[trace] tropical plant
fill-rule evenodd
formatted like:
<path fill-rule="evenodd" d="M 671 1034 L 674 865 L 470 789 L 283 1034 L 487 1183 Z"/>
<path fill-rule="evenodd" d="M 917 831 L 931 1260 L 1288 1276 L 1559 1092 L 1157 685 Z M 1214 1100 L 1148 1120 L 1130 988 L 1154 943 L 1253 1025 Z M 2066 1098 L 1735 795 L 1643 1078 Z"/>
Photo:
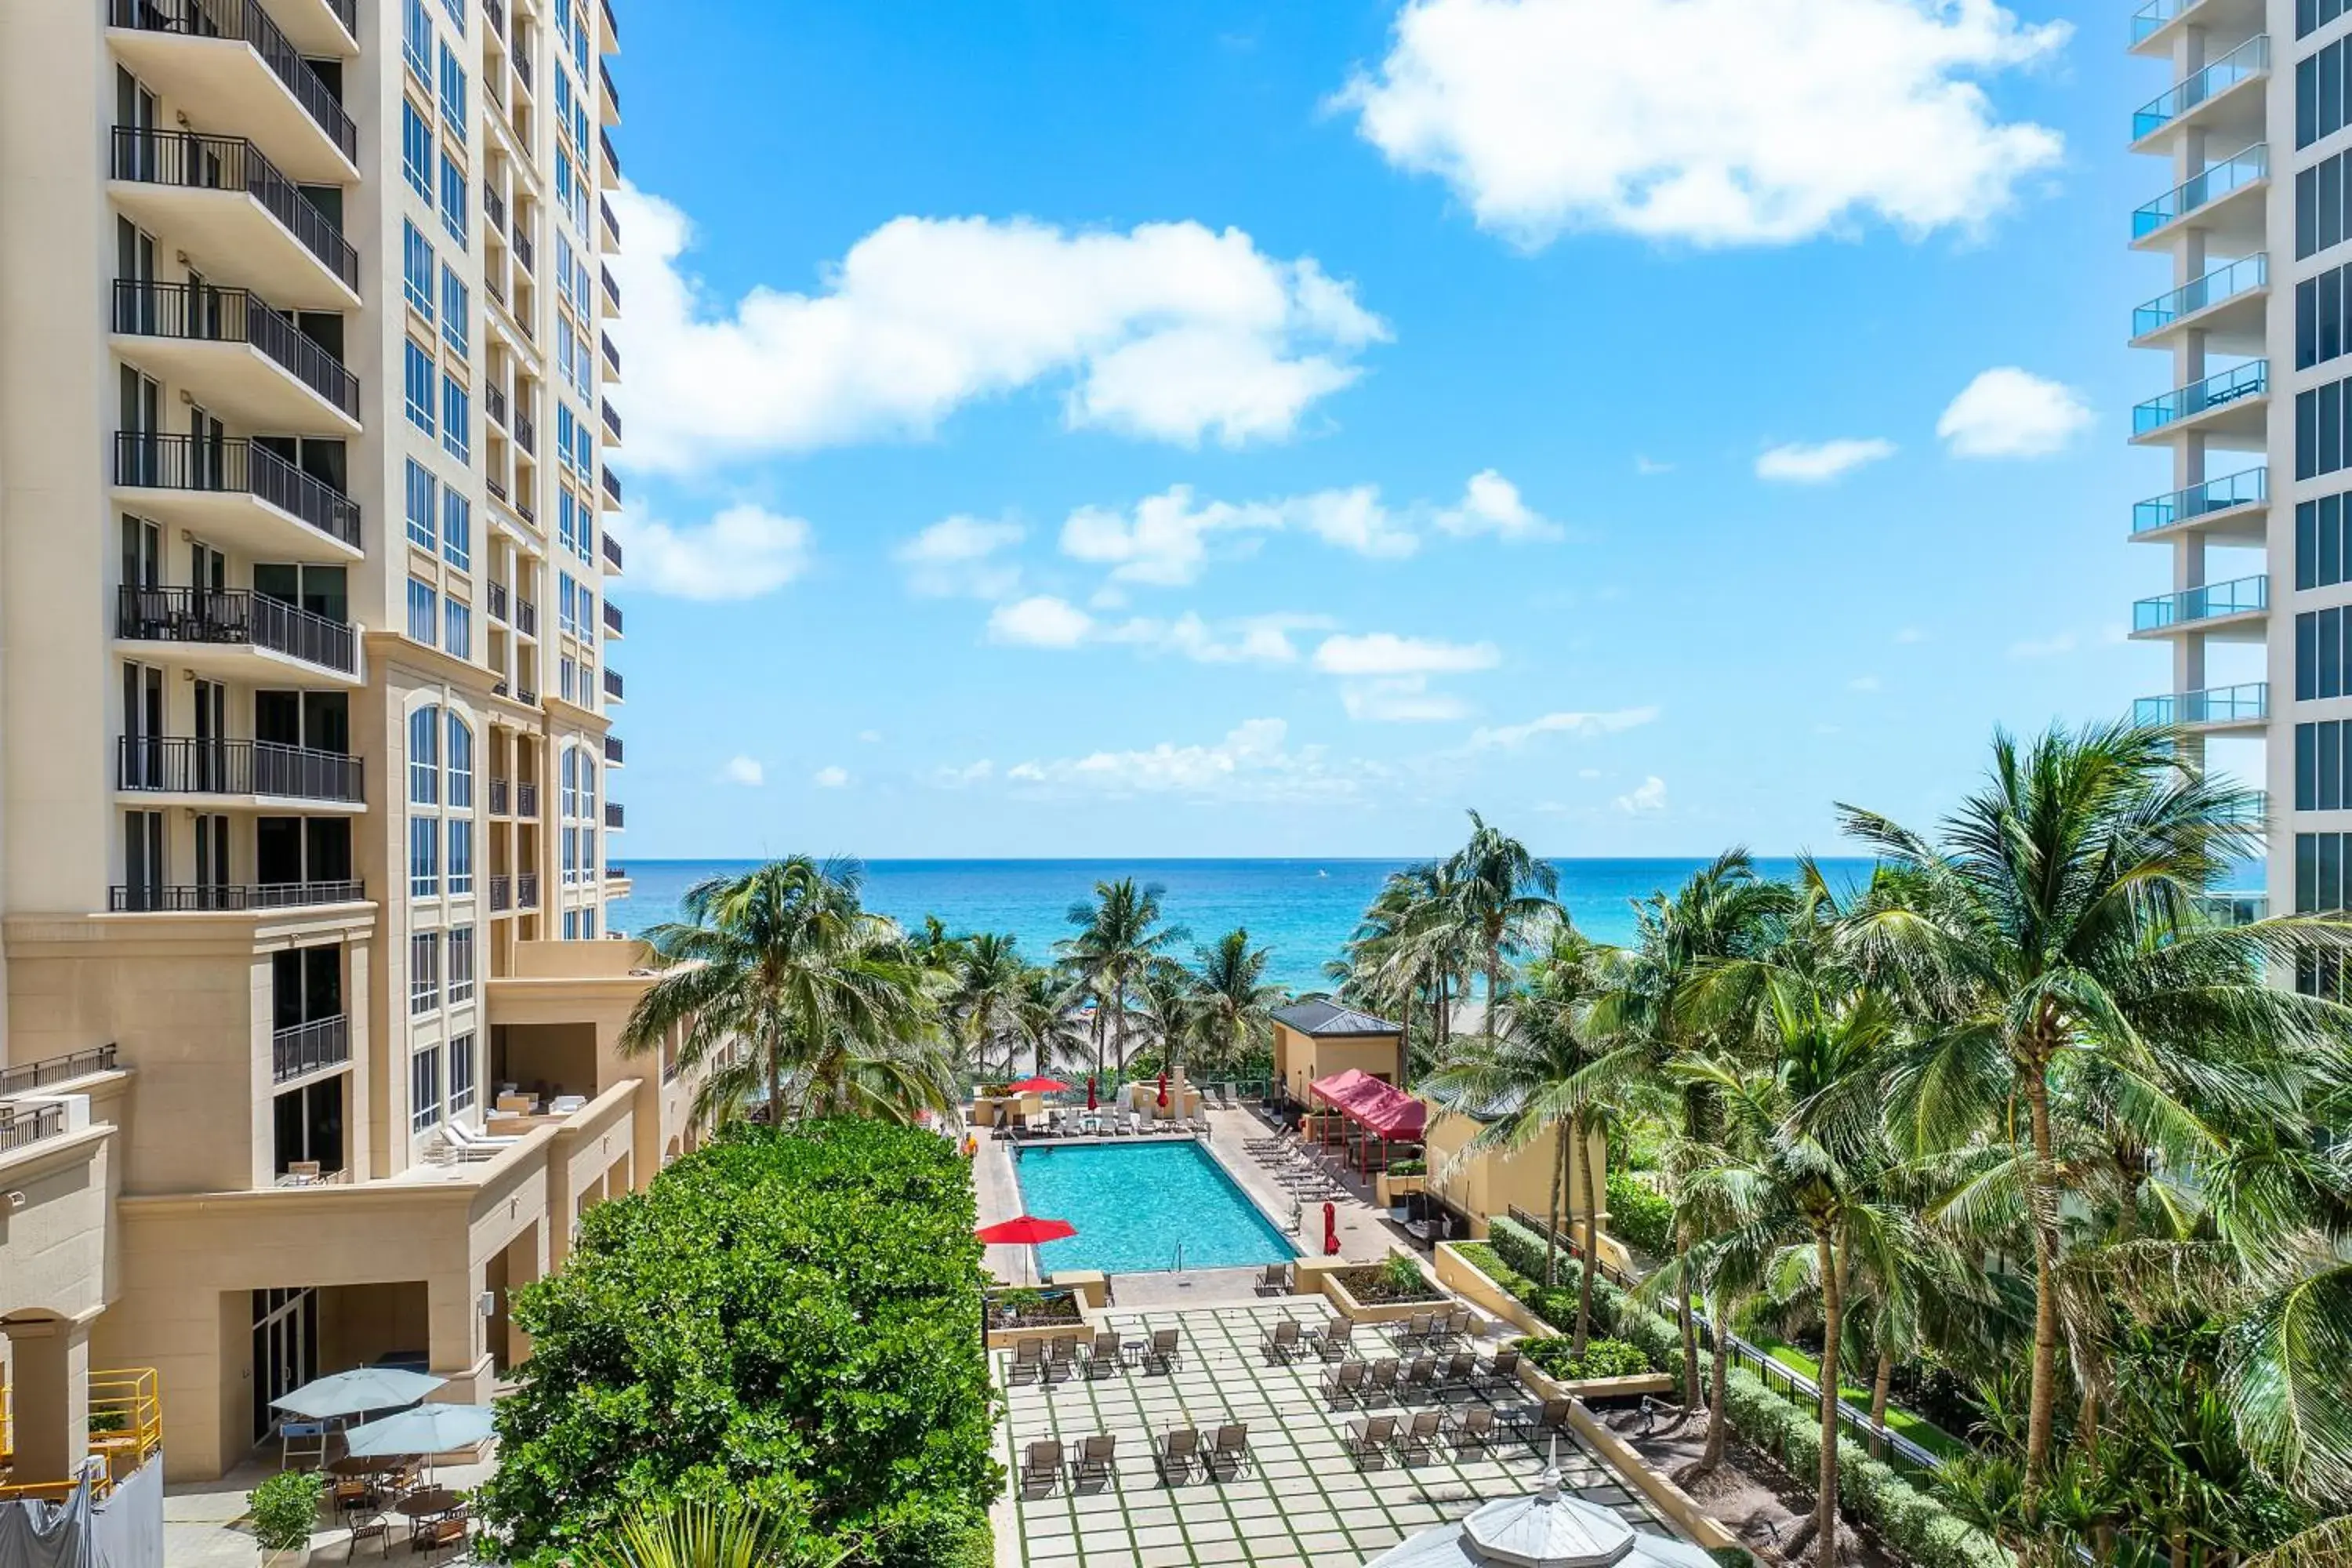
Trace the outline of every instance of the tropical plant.
<path fill-rule="evenodd" d="M 1286 991 L 1264 978 L 1271 961 L 1271 949 L 1251 947 L 1246 929 L 1235 928 L 1196 952 L 1193 1034 L 1207 1064 L 1228 1068 L 1271 1046 L 1274 1012 L 1287 1000 Z"/>
<path fill-rule="evenodd" d="M 325 1479 L 317 1471 L 288 1470 L 266 1478 L 247 1498 L 255 1542 L 263 1555 L 307 1551 L 318 1521 Z"/>
<path fill-rule="evenodd" d="M 1093 1026 L 1095 1068 L 1097 1074 L 1112 1064 L 1123 1071 L 1127 1064 L 1129 1012 L 1135 990 L 1151 966 L 1188 938 L 1184 928 L 1163 923 L 1161 902 L 1164 890 L 1155 884 L 1139 887 L 1131 878 L 1097 884 L 1093 901 L 1072 903 L 1066 916 L 1076 933 L 1057 944 L 1057 952 L 1078 993 L 1092 995 L 1097 1005 Z"/>
<path fill-rule="evenodd" d="M 1468 952 L 1455 911 L 1448 869 L 1441 863 L 1423 863 L 1390 875 L 1349 938 L 1343 961 L 1336 965 L 1342 1000 L 1382 1013 L 1395 1012 L 1407 1044 L 1407 1067 L 1416 1060 L 1441 1061 L 1450 1050 L 1452 1006 L 1468 975 Z M 1429 1021 L 1425 1045 L 1416 1051 L 1415 1017 L 1424 1013 Z"/>
<path fill-rule="evenodd" d="M 1006 1077 L 1013 1074 L 1013 1055 L 1022 1032 L 1019 1008 L 1031 969 L 1018 952 L 1017 939 L 1010 934 L 980 932 L 944 951 L 946 972 L 951 979 L 944 1007 L 961 1045 L 971 1057 L 975 1070 L 986 1075 L 994 1047 L 1003 1047 Z"/>
<path fill-rule="evenodd" d="M 1481 955 L 1486 982 L 1483 1030 L 1491 1045 L 1496 1035 L 1503 994 L 1505 955 L 1526 943 L 1547 924 L 1559 918 L 1557 872 L 1550 864 L 1533 856 L 1521 842 L 1490 826 L 1475 810 L 1470 812 L 1472 837 L 1446 861 L 1445 875 L 1452 910 L 1468 941 Z"/>
<path fill-rule="evenodd" d="M 1066 983 L 1051 969 L 1033 966 L 1025 969 L 1012 1010 L 1012 1024 L 1018 1047 L 1027 1050 L 1033 1069 L 1041 1074 L 1066 1064 L 1084 1062 L 1087 1043 L 1086 1034 L 1071 1017 L 1071 999 Z"/>
<path fill-rule="evenodd" d="M 734 1497 L 633 1510 L 605 1538 L 584 1544 L 574 1555 L 581 1568 L 768 1568 L 788 1562 L 812 1568 L 827 1568 L 846 1561 L 856 1546 L 825 1544 L 812 1552 L 806 1541 L 788 1541 L 768 1515 Z"/>

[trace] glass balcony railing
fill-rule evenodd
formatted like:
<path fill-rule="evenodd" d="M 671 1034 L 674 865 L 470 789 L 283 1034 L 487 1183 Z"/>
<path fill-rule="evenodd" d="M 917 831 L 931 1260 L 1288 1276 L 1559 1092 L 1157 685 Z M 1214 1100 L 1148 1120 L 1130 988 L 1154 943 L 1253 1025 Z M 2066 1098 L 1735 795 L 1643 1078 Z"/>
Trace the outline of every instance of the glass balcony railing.
<path fill-rule="evenodd" d="M 2133 411 L 2134 436 L 2150 433 L 2180 420 L 2233 402 L 2261 395 L 2267 390 L 2267 360 L 2252 360 L 2136 405 Z"/>
<path fill-rule="evenodd" d="M 2156 331 L 2180 319 L 2267 285 L 2267 253 L 2257 253 L 2212 270 L 2134 310 L 2131 334 L 2136 338 Z"/>
<path fill-rule="evenodd" d="M 2190 109 L 2235 84 L 2267 70 L 2271 62 L 2268 36 L 2255 36 L 2184 79 L 2133 114 L 2132 135 L 2136 141 L 2159 129 Z"/>
<path fill-rule="evenodd" d="M 2204 894 L 2195 900 L 2198 908 L 2208 919 L 2227 926 L 2243 926 L 2269 919 L 2269 899 L 2266 892 L 2252 891 L 2231 892 L 2221 891 Z"/>
<path fill-rule="evenodd" d="M 2266 145 L 2257 143 L 2225 160 L 2210 164 L 2188 180 L 2138 209 L 2133 214 L 2133 238 L 2141 238 L 2236 190 L 2268 176 Z"/>
<path fill-rule="evenodd" d="M 2134 631 L 2147 631 L 2268 609 L 2268 577 L 2263 574 L 2216 584 L 2205 584 L 2137 601 L 2134 605 Z"/>
<path fill-rule="evenodd" d="M 2134 45 L 2140 43 L 2178 17 L 2198 0 L 2148 0 L 2131 17 L 2131 40 Z"/>
<path fill-rule="evenodd" d="M 2135 534 L 2171 526 L 2206 514 L 2267 501 L 2267 467 L 2256 467 L 2136 503 L 2133 509 L 2132 531 Z"/>
<path fill-rule="evenodd" d="M 2231 686 L 2137 699 L 2134 705 L 2134 722 L 2144 726 L 2205 725 L 2266 721 L 2268 714 L 2268 682 L 2251 682 Z"/>

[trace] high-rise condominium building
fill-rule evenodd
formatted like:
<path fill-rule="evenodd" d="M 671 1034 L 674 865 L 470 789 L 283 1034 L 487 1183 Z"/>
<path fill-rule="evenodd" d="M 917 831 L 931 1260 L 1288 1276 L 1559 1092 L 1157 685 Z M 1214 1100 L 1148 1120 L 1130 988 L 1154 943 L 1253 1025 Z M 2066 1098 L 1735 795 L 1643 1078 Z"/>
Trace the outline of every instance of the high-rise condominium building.
<path fill-rule="evenodd" d="M 278 1434 L 272 1400 L 318 1373 L 382 1361 L 429 1370 L 470 1398 L 522 1351 L 506 1295 L 560 1262 L 584 1206 L 641 1183 L 685 1144 L 688 1090 L 669 1057 L 624 1058 L 619 1029 L 646 981 L 638 944 L 605 940 L 618 829 L 619 550 L 601 523 L 618 500 L 614 279 L 614 18 L 601 0 L 26 0 L 0 9 L 0 1328 L 5 1331 L 0 1483 L 50 1482 L 83 1464 L 90 1398 L 141 1428 L 160 1394 L 173 1474 L 216 1475 Z"/>

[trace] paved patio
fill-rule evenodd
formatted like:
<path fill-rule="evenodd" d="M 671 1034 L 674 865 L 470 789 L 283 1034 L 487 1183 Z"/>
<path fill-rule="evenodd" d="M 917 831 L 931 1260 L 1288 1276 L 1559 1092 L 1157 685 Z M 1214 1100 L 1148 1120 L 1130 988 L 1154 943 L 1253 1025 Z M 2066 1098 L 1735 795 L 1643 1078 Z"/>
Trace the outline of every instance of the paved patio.
<path fill-rule="evenodd" d="M 273 1456 L 252 1458 L 219 1480 L 168 1482 L 164 1493 L 163 1561 L 172 1568 L 252 1568 L 258 1559 L 256 1544 L 247 1522 L 247 1497 L 260 1482 L 281 1468 Z M 343 1563 L 351 1553 L 351 1531 L 340 1521 L 323 1520 L 310 1539 L 310 1564 Z M 441 1465 L 433 1471 L 433 1483 L 464 1492 L 487 1479 L 495 1468 L 495 1444 L 487 1446 L 481 1461 Z M 410 1550 L 406 1522 L 402 1521 L 383 1553 L 394 1561 L 424 1564 L 428 1559 Z M 472 1562 L 468 1552 L 443 1550 L 429 1559 L 438 1568 Z M 373 1541 L 358 1553 L 363 1562 L 380 1551 Z"/>
<path fill-rule="evenodd" d="M 995 1352 L 996 1375 L 1010 1407 L 998 1433 L 999 1455 L 1012 1479 L 994 1513 L 999 1564 L 1011 1568 L 1170 1568 L 1173 1565 L 1244 1563 L 1268 1568 L 1339 1568 L 1360 1563 L 1410 1535 L 1463 1516 L 1483 1502 L 1532 1492 L 1546 1455 L 1528 1442 L 1501 1436 L 1484 1452 L 1457 1453 L 1450 1440 L 1409 1466 L 1391 1456 L 1360 1469 L 1339 1439 L 1358 1410 L 1328 1408 L 1319 1390 L 1326 1365 L 1311 1351 L 1286 1364 L 1269 1361 L 1260 1345 L 1270 1326 L 1286 1316 L 1318 1326 L 1330 1317 L 1321 1300 L 1297 1297 L 1248 1305 L 1113 1311 L 1108 1324 L 1135 1341 L 1160 1328 L 1177 1327 L 1183 1351 L 1173 1372 L 1143 1370 L 1009 1385 L 1011 1351 Z M 1163 1485 L 1152 1459 L 1153 1438 L 1171 1426 L 1212 1427 L 1245 1422 L 1254 1462 L 1232 1479 Z M 1073 1489 L 1066 1468 L 1051 1489 L 1021 1490 L 1017 1470 L 1030 1441 L 1057 1436 L 1073 1456 L 1081 1438 L 1100 1432 L 1118 1437 L 1113 1481 Z M 1590 1453 L 1563 1435 L 1558 1455 L 1570 1489 L 1654 1533 L 1674 1533 Z M 1373 1357 L 1392 1352 L 1385 1335 L 1359 1329 L 1359 1353 Z M 1486 1397 L 1465 1390 L 1442 1396 L 1454 1409 Z M 1409 1412 L 1427 1405 L 1390 1404 L 1372 1413 Z"/>

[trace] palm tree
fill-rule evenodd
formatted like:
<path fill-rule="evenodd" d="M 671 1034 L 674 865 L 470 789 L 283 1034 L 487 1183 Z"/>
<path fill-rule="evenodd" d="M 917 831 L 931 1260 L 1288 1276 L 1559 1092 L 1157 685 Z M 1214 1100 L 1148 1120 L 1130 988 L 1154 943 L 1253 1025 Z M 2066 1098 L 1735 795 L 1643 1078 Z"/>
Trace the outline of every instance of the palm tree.
<path fill-rule="evenodd" d="M 1454 911 L 1483 958 L 1486 981 L 1485 1035 L 1492 1045 L 1502 994 L 1504 953 L 1521 945 L 1539 924 L 1558 916 L 1558 875 L 1551 864 L 1533 857 L 1521 842 L 1490 826 L 1475 809 L 1469 813 L 1473 832 L 1467 843 L 1446 860 L 1446 873 Z"/>
<path fill-rule="evenodd" d="M 1194 977 L 1173 959 L 1157 958 L 1147 963 L 1132 988 L 1133 1020 L 1157 1046 L 1160 1070 L 1170 1072 L 1180 1070 L 1186 1044 L 1195 1031 L 1197 1017 Z"/>
<path fill-rule="evenodd" d="M 1428 1059 L 1442 1060 L 1448 1055 L 1452 1003 L 1468 971 L 1463 928 L 1455 916 L 1449 872 L 1442 863 L 1422 863 L 1389 876 L 1348 942 L 1341 990 L 1343 999 L 1383 1012 L 1397 1012 L 1406 1043 L 1408 1069 L 1412 1060 L 1412 1023 L 1417 1005 L 1426 1004 L 1431 1020 Z"/>
<path fill-rule="evenodd" d="M 861 869 L 855 861 L 801 856 L 697 883 L 680 900 L 685 921 L 659 923 L 644 934 L 665 971 L 642 994 L 624 1027 L 620 1048 L 631 1056 L 656 1049 L 673 1030 L 681 1033 L 678 1064 L 687 1068 L 722 1056 L 699 1093 L 695 1114 L 707 1120 L 734 1113 L 760 1089 L 769 1116 L 780 1121 L 789 1113 L 788 1085 L 804 1110 L 855 1109 L 899 1117 L 946 1104 L 950 1091 L 936 1037 L 930 973 L 916 961 L 897 924 L 860 907 Z"/>
<path fill-rule="evenodd" d="M 1033 1070 L 1041 1074 L 1066 1062 L 1083 1061 L 1087 1042 L 1085 1035 L 1071 1019 L 1069 993 L 1062 978 L 1050 968 L 1033 966 L 1024 968 L 1011 1010 L 1014 1041 L 1029 1051 Z M 1008 1057 L 1007 1071 L 1013 1071 L 1013 1060 Z"/>
<path fill-rule="evenodd" d="M 1161 923 L 1161 889 L 1155 884 L 1139 888 L 1132 879 L 1097 883 L 1094 901 L 1071 904 L 1066 918 L 1077 932 L 1056 946 L 1071 973 L 1096 998 L 1095 1051 L 1097 1073 L 1105 1069 L 1104 1047 L 1108 1036 L 1118 1068 L 1124 1070 L 1128 1051 L 1128 1005 L 1148 966 L 1188 937 L 1183 928 Z"/>
<path fill-rule="evenodd" d="M 2196 1103 L 2219 1054 L 2238 1059 L 2237 1099 L 2342 1048 L 2352 1016 L 2334 1003 L 2264 984 L 2265 962 L 2291 973 L 2299 959 L 2339 962 L 2352 931 L 2339 917 L 2287 916 L 2233 927 L 2205 921 L 2196 900 L 2234 864 L 2260 851 L 2260 798 L 2190 767 L 2178 735 L 2120 725 L 2045 733 L 2025 747 L 1998 733 L 1989 781 L 1944 823 L 1939 843 L 1874 813 L 1842 805 L 1844 827 L 1885 866 L 1892 897 L 1855 924 L 1854 950 L 1892 988 L 1916 999 L 1931 1019 L 1925 1042 L 1895 1082 L 1906 1141 L 1925 1150 L 1981 1142 L 2015 1151 L 2006 1166 L 2031 1247 L 2035 1300 L 2023 1470 L 2029 1499 L 2048 1478 L 2057 1402 L 2066 1243 L 2061 1212 L 2067 1183 L 2058 1156 L 2075 1131 L 2060 1123 L 2073 1089 L 2095 1072 L 2114 1075 L 2113 1114 L 2176 1170 L 2218 1157 L 2227 1140 Z M 2269 1391 L 2305 1431 L 2350 1438 L 2340 1414 L 2316 1409 L 2306 1388 Z"/>
<path fill-rule="evenodd" d="M 1270 949 L 1250 947 L 1247 930 L 1239 927 L 1223 934 L 1213 943 L 1197 950 L 1195 1034 L 1204 1058 L 1211 1063 L 1231 1066 L 1257 1050 L 1268 1047 L 1272 1036 L 1272 1013 L 1288 998 L 1285 989 L 1264 981 L 1271 957 Z"/>
<path fill-rule="evenodd" d="M 1010 1076 L 1014 1041 L 1019 1035 L 1018 1005 L 1030 970 L 1018 952 L 1015 936 L 984 931 L 965 939 L 947 952 L 950 984 L 945 1009 L 958 1030 L 961 1045 L 974 1057 L 977 1072 L 988 1073 L 992 1048 L 1002 1042 L 1005 1052 L 1005 1070 Z"/>

